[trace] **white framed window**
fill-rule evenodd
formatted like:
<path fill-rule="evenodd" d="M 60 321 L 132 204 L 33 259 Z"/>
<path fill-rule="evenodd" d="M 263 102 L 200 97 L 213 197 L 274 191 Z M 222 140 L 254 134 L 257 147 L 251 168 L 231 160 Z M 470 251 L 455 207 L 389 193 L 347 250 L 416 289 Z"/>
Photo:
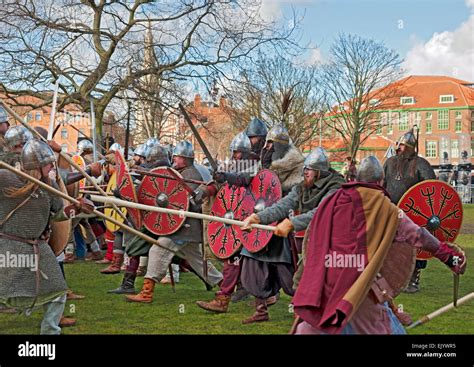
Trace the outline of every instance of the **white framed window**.
<path fill-rule="evenodd" d="M 67 153 L 68 151 L 68 145 L 66 144 L 62 144 L 61 146 L 62 152 Z"/>
<path fill-rule="evenodd" d="M 439 102 L 440 103 L 453 103 L 454 101 L 454 95 L 440 95 Z"/>
<path fill-rule="evenodd" d="M 408 123 L 409 117 L 408 112 L 404 111 L 400 113 L 399 127 L 399 131 L 404 131 L 408 130 L 409 125 Z"/>
<path fill-rule="evenodd" d="M 426 153 L 425 156 L 428 158 L 436 158 L 437 156 L 437 148 L 438 142 L 436 141 L 426 141 L 425 145 L 426 151 L 425 149 Z"/>
<path fill-rule="evenodd" d="M 441 130 L 448 130 L 449 128 L 449 110 L 447 109 L 443 109 L 438 111 L 438 129 Z"/>
<path fill-rule="evenodd" d="M 40 121 L 41 119 L 41 114 L 40 112 L 36 112 L 35 115 L 35 121 Z"/>
<path fill-rule="evenodd" d="M 414 113 L 414 117 L 413 124 L 419 126 L 417 127 L 421 127 L 421 112 L 418 111 Z"/>
<path fill-rule="evenodd" d="M 459 141 L 457 140 L 451 140 L 451 157 L 454 158 L 459 158 Z"/>
<path fill-rule="evenodd" d="M 67 128 L 62 128 L 61 131 L 61 138 L 63 139 L 67 139 L 68 137 L 68 132 Z"/>
<path fill-rule="evenodd" d="M 410 97 L 404 96 L 405 97 L 400 97 L 400 105 L 413 105 L 415 103 L 415 99 L 414 97 Z"/>
<path fill-rule="evenodd" d="M 379 99 L 370 99 L 369 104 L 372 107 L 379 105 L 380 103 Z"/>
<path fill-rule="evenodd" d="M 26 120 L 28 122 L 32 121 L 33 117 L 32 111 L 31 113 L 30 111 L 27 115 Z"/>
<path fill-rule="evenodd" d="M 428 134 L 432 133 L 432 112 L 426 112 L 425 117 L 425 132 Z"/>

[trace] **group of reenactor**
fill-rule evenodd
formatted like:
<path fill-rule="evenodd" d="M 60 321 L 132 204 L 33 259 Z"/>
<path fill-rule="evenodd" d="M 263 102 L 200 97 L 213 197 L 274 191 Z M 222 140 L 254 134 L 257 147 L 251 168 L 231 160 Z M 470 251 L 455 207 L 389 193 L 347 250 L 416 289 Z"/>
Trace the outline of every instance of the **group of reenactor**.
<path fill-rule="evenodd" d="M 152 303 L 155 286 L 168 275 L 173 279 L 172 263 L 180 263 L 198 276 L 210 288 L 219 287 L 214 299 L 196 302 L 205 311 L 227 313 L 232 296 L 238 289 L 255 297 L 255 313 L 242 321 L 246 324 L 270 320 L 268 306 L 277 303 L 281 289 L 291 297 L 295 312 L 293 333 L 404 333 L 401 323 L 408 323 L 394 305 L 394 299 L 410 279 L 392 281 L 390 264 L 408 248 L 426 251 L 444 263 L 456 274 L 462 274 L 467 266 L 464 252 L 447 241 L 440 241 L 425 228 L 418 226 L 396 205 L 411 187 L 422 181 L 435 178 L 434 171 L 426 160 L 417 155 L 414 132 L 406 133 L 398 142 L 397 155 L 388 159 L 383 166 L 374 156 L 365 157 L 356 171 L 352 165 L 349 180 L 333 169 L 324 148 L 318 146 L 305 156 L 292 142 L 287 129 L 278 123 L 268 131 L 267 123 L 254 117 L 246 129 L 235 136 L 230 147 L 231 161 L 251 163 L 205 167 L 195 162 L 194 146 L 188 141 L 181 141 L 174 147 L 162 145 L 155 137 L 137 147 L 130 158 L 117 143 L 105 151 L 101 163 L 90 159 L 94 146 L 87 140 L 80 141 L 78 148 L 87 175 L 102 179 L 101 184 L 109 184 L 109 195 L 121 202 L 139 203 L 158 208 L 181 209 L 181 215 L 127 208 L 127 214 L 111 214 L 139 232 L 131 233 L 126 226 L 106 226 L 91 215 L 93 206 L 84 187 L 71 195 L 78 199 L 74 204 L 67 204 L 47 190 L 7 169 L 0 169 L 0 253 L 39 254 L 39 271 L 35 273 L 23 268 L 0 268 L 0 304 L 19 310 L 32 310 L 34 306 L 45 306 L 41 333 L 60 333 L 59 322 L 63 312 L 67 291 L 62 262 L 72 262 L 78 233 L 90 250 L 90 259 L 109 265 L 101 273 L 114 274 L 121 272 L 125 256 L 128 260 L 121 285 L 110 293 L 125 294 L 129 302 Z M 60 182 L 71 189 L 85 176 L 61 163 L 60 147 L 52 141 L 39 140 L 23 125 L 9 126 L 7 113 L 0 108 L 0 160 L 57 189 Z M 71 220 L 71 229 L 65 252 L 56 257 L 48 243 L 51 221 Z M 419 290 L 419 273 L 425 265 L 412 259 L 412 263 L 397 263 L 412 275 L 406 290 L 411 292 Z M 136 292 L 135 283 L 141 259 L 148 258 L 142 290 Z M 334 255 L 334 259 L 361 259 L 362 270 L 344 262 L 328 265 L 328 258 Z M 102 260 L 100 237 L 105 237 L 109 254 Z M 202 220 L 185 213 L 207 213 L 215 219 Z M 241 224 L 220 224 L 218 217 L 236 220 Z M 222 273 L 213 265 L 213 261 L 223 261 Z M 272 225 L 271 230 L 260 229 L 259 225 Z"/>

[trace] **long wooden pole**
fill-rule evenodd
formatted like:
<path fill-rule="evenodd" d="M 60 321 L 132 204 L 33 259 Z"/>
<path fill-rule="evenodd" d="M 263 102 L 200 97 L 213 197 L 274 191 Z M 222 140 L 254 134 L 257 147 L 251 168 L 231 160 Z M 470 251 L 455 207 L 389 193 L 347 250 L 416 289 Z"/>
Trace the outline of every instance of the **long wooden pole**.
<path fill-rule="evenodd" d="M 117 206 L 133 208 L 141 210 L 150 211 L 181 216 L 205 220 L 210 221 L 220 222 L 226 224 L 232 225 L 243 226 L 244 223 L 241 221 L 230 219 L 213 216 L 204 214 L 180 210 L 171 209 L 145 205 L 127 201 L 112 197 L 106 197 L 95 195 L 91 195 L 91 200 L 98 202 L 109 204 L 116 204 Z M 265 230 L 272 231 L 272 232 L 276 230 L 276 227 L 267 225 L 256 224 L 252 224 L 252 228 Z"/>
<path fill-rule="evenodd" d="M 106 194 L 85 170 L 77 164 L 66 154 L 61 151 L 59 154 L 62 157 L 72 166 L 82 174 L 94 187 L 101 195 L 106 195 Z M 46 143 L 48 143 L 46 139 L 28 124 L 24 122 L 22 118 L 9 106 L 2 100 L 0 98 L 0 103 L 3 105 L 7 112 L 15 118 L 19 122 L 28 129 L 41 140 Z M 113 207 L 120 216 L 128 223 L 129 222 L 125 215 L 113 204 L 112 205 Z"/>
<path fill-rule="evenodd" d="M 410 329 L 426 323 L 436 317 L 440 315 L 449 311 L 455 307 L 454 302 L 442 307 L 435 311 L 429 314 L 422 317 L 422 318 L 408 326 L 407 329 Z M 463 297 L 458 300 L 457 301 L 457 306 L 459 306 L 473 299 L 474 299 L 474 292 L 472 292 Z"/>
<path fill-rule="evenodd" d="M 76 204 L 80 204 L 79 200 L 76 199 L 52 187 L 44 182 L 37 179 L 29 175 L 22 171 L 18 170 L 2 161 L 0 161 L 0 167 L 8 170 L 19 176 L 36 184 L 45 190 L 66 200 L 72 203 Z M 176 254 L 176 251 L 173 251 L 159 244 L 157 239 L 155 239 L 111 217 L 107 216 L 94 208 L 93 213 L 97 216 L 111 222 L 116 225 L 122 228 L 122 229 L 142 238 L 143 239 L 148 242 L 163 248 L 167 250 Z M 103 196 L 96 196 L 101 198 Z"/>

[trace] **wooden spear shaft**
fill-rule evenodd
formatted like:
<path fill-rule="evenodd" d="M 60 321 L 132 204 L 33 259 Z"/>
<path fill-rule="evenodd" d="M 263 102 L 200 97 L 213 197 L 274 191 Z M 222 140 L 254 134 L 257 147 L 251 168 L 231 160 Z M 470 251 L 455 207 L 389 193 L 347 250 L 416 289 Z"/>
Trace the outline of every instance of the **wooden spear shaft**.
<path fill-rule="evenodd" d="M 408 326 L 407 329 L 410 329 L 423 324 L 444 313 L 449 311 L 454 308 L 455 308 L 453 301 L 452 303 L 442 307 L 435 311 L 429 314 L 422 317 L 422 318 Z M 457 301 L 457 306 L 459 306 L 473 299 L 474 299 L 474 292 L 471 293 L 466 295 L 458 300 Z"/>
<path fill-rule="evenodd" d="M 70 158 L 66 153 L 60 152 L 59 155 L 64 158 L 67 162 L 81 173 L 94 187 L 101 195 L 107 195 L 84 169 L 83 169 Z M 10 107 L 2 100 L 0 98 L 0 102 L 4 107 L 7 111 L 12 116 L 25 127 L 29 130 L 41 140 L 46 143 L 48 143 L 46 139 L 28 124 L 24 122 L 22 118 Z M 128 223 L 129 222 L 125 215 L 113 204 L 112 205 L 113 207 L 120 216 Z"/>
<path fill-rule="evenodd" d="M 236 220 L 218 217 L 204 214 L 180 210 L 171 209 L 145 205 L 126 201 L 111 197 L 106 197 L 95 195 L 91 195 L 91 199 L 94 201 L 109 204 L 115 203 L 118 206 L 133 208 L 146 211 L 150 211 L 181 216 L 205 220 L 210 221 L 220 222 L 226 224 L 232 225 L 243 226 L 243 222 Z M 265 230 L 272 231 L 272 232 L 276 230 L 276 227 L 267 225 L 256 224 L 252 224 L 252 228 Z"/>
<path fill-rule="evenodd" d="M 80 201 L 52 187 L 44 182 L 37 179 L 29 175 L 22 171 L 16 169 L 2 161 L 0 161 L 0 167 L 8 170 L 19 176 L 36 184 L 45 190 L 66 200 L 72 203 L 80 205 Z M 94 208 L 93 212 L 96 216 L 100 217 L 105 220 L 109 221 L 127 231 L 135 235 L 140 237 L 146 241 L 155 245 L 156 245 L 176 254 L 176 251 L 173 251 L 159 244 L 157 240 L 111 217 L 109 217 Z M 95 196 L 101 198 L 103 196 Z"/>

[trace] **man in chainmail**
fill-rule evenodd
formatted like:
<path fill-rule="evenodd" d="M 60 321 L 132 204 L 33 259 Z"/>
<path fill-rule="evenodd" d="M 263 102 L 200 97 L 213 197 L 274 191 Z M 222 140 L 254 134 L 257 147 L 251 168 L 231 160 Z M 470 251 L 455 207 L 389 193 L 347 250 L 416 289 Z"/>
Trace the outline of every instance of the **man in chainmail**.
<path fill-rule="evenodd" d="M 435 172 L 427 160 L 418 156 L 417 151 L 418 143 L 412 128 L 412 130 L 404 134 L 399 141 L 395 156 L 389 158 L 384 165 L 384 186 L 390 195 L 391 200 L 396 206 L 403 195 L 409 188 L 422 181 L 436 178 Z M 419 283 L 422 269 L 426 268 L 427 264 L 427 260 L 417 260 L 414 272 L 410 281 L 405 291 L 407 293 L 417 293 L 420 289 Z"/>
<path fill-rule="evenodd" d="M 48 244 L 49 234 L 49 228 L 48 224 L 50 220 L 65 220 L 79 211 L 91 212 L 92 208 L 85 200 L 81 200 L 81 205 L 70 205 L 64 208 L 62 199 L 54 196 L 31 182 L 23 180 L 13 173 L 6 170 L 0 170 L 0 238 L 0 259 L 18 259 L 14 262 L 3 263 L 4 267 L 0 273 L 0 304 L 30 313 L 35 306 L 43 306 L 45 311 L 41 325 L 41 334 L 59 334 L 61 330 L 59 324 L 66 300 L 66 284 L 55 256 L 51 248 Z M 46 143 L 32 138 L 24 147 L 20 158 L 22 170 L 28 174 L 50 185 L 55 185 L 48 176 L 56 159 L 54 153 Z"/>

